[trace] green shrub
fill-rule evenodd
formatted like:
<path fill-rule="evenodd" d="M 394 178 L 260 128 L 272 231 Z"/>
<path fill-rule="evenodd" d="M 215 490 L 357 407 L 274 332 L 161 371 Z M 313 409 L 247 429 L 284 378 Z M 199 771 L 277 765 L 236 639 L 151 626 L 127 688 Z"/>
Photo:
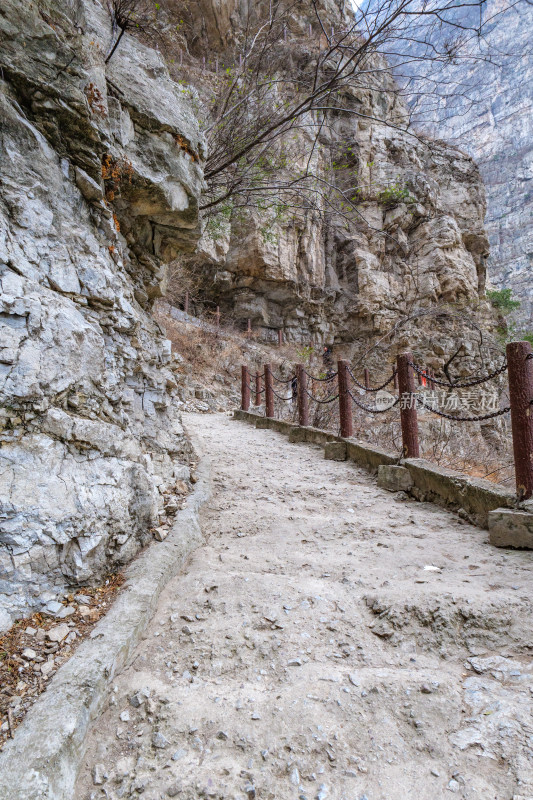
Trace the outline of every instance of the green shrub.
<path fill-rule="evenodd" d="M 400 184 L 399 177 L 396 181 L 388 186 L 378 194 L 378 201 L 384 205 L 395 205 L 404 202 L 409 203 L 416 202 L 414 197 L 412 197 L 406 185 Z"/>
<path fill-rule="evenodd" d="M 492 306 L 500 311 L 504 314 L 508 314 L 520 307 L 520 301 L 512 299 L 512 290 L 507 288 L 499 290 L 488 290 L 486 293 L 487 299 L 491 302 Z"/>
<path fill-rule="evenodd" d="M 301 349 L 296 351 L 296 354 L 299 362 L 306 364 L 310 364 L 310 359 L 314 352 L 314 347 L 310 345 L 309 346 L 305 346 Z"/>

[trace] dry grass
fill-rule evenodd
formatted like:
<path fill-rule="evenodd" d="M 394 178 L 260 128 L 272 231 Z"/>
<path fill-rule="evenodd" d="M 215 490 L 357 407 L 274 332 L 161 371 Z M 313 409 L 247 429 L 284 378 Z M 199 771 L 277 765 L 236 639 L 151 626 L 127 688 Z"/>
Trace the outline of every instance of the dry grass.
<path fill-rule="evenodd" d="M 181 356 L 189 366 L 184 366 L 183 372 L 189 371 L 199 383 L 203 383 L 207 388 L 212 387 L 216 374 L 232 381 L 233 394 L 240 394 L 240 386 L 241 364 L 247 364 L 252 372 L 262 372 L 264 363 L 271 363 L 276 373 L 287 377 L 293 372 L 293 363 L 302 360 L 298 345 L 285 344 L 281 347 L 261 341 L 253 331 L 251 335 L 237 329 L 231 320 L 225 320 L 218 330 L 215 329 L 213 313 L 203 314 L 204 327 L 199 327 L 195 318 L 189 322 L 174 319 L 168 312 L 164 305 L 161 304 L 154 309 L 154 317 L 163 328 L 172 343 L 173 351 Z"/>
<path fill-rule="evenodd" d="M 75 604 L 77 595 L 84 595 L 90 598 L 90 602 L 85 606 L 89 609 L 88 615 L 82 615 L 77 605 L 75 613 L 65 620 L 59 620 L 37 612 L 29 618 L 18 620 L 7 633 L 0 637 L 0 738 L 0 749 L 24 718 L 26 713 L 37 698 L 46 688 L 51 678 L 58 668 L 71 657 L 81 642 L 87 637 L 98 620 L 108 611 L 125 579 L 122 574 L 111 574 L 101 586 L 80 588 L 66 598 L 64 605 Z M 28 628 L 46 631 L 63 622 L 75 622 L 74 628 L 78 634 L 75 641 L 59 643 L 57 650 L 54 644 L 46 640 L 38 641 L 37 634 L 31 635 L 27 633 Z M 54 656 L 54 670 L 45 676 L 33 669 L 33 663 L 44 663 L 50 654 Z M 42 662 L 29 662 L 22 658 L 22 653 L 27 647 L 35 651 Z"/>

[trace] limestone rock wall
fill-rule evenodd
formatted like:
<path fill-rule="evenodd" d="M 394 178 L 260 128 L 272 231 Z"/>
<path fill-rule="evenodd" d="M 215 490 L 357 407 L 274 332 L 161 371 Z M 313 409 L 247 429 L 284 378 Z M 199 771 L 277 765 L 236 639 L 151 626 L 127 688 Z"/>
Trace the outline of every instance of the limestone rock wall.
<path fill-rule="evenodd" d="M 150 314 L 151 301 L 164 292 L 165 264 L 176 252 L 193 248 L 198 237 L 197 198 L 201 190 L 203 147 L 189 93 L 171 80 L 159 54 L 126 35 L 107 68 L 103 64 L 111 33 L 106 5 L 95 0 L 28 3 L 6 0 L 0 12 L 0 505 L 0 629 L 28 608 L 37 608 L 66 585 L 93 579 L 131 558 L 164 515 L 165 493 L 188 476 L 189 447 L 179 420 L 179 388 L 169 342 Z"/>
<path fill-rule="evenodd" d="M 347 105 L 358 110 L 359 116 L 340 112 L 327 131 L 322 131 L 323 155 L 316 155 L 318 172 L 327 170 L 327 155 L 337 148 L 339 161 L 349 161 L 363 191 L 351 226 L 333 225 L 316 213 L 294 214 L 269 226 L 265 213 L 253 213 L 219 224 L 214 235 L 207 226 L 194 259 L 210 277 L 206 284 L 210 300 L 245 326 L 247 318 L 265 338 L 275 341 L 280 328 L 288 341 L 363 345 L 391 330 L 398 319 L 415 308 L 429 308 L 448 303 L 477 308 L 473 316 L 491 326 L 491 311 L 483 299 L 489 243 L 484 228 L 485 194 L 479 171 L 473 159 L 457 148 L 413 131 L 402 132 L 408 113 L 396 95 L 384 61 L 382 72 L 367 89 L 353 90 L 345 99 Z M 209 46 L 222 48 L 240 21 L 235 11 L 226 30 L 206 22 L 206 31 L 217 30 Z M 313 59 L 300 41 L 288 43 L 294 70 L 304 70 Z M 414 346 L 425 338 L 426 351 L 435 325 L 413 325 L 410 340 Z M 342 4 L 326 3 L 331 24 L 342 24 Z M 393 187 L 407 192 L 408 198 L 394 197 L 388 200 L 382 194 Z M 217 5 L 203 0 L 206 21 L 216 15 Z M 310 19 L 302 10 L 301 28 L 307 32 Z M 445 348 L 454 342 L 442 329 Z M 337 171 L 337 180 L 344 180 L 342 169 Z"/>
<path fill-rule="evenodd" d="M 420 125 L 438 131 L 439 135 L 455 143 L 474 158 L 479 165 L 487 193 L 486 228 L 490 243 L 490 257 L 487 263 L 488 274 L 493 285 L 498 288 L 510 288 L 523 304 L 517 315 L 523 327 L 530 328 L 533 320 L 533 284 L 531 277 L 533 262 L 533 65 L 531 33 L 533 29 L 533 6 L 525 0 L 514 4 L 504 0 L 488 0 L 480 10 L 485 27 L 480 48 L 474 36 L 467 50 L 473 57 L 470 62 L 463 58 L 442 71 L 443 87 L 437 104 L 433 96 L 421 104 Z M 463 8 L 449 11 L 449 19 L 469 24 L 479 24 L 479 10 Z M 442 41 L 450 36 L 450 30 L 442 29 Z M 492 54 L 493 63 L 487 63 L 484 57 L 486 53 Z"/>
<path fill-rule="evenodd" d="M 252 324 L 273 340 L 281 328 L 288 341 L 350 341 L 358 334 L 385 333 L 413 303 L 426 306 L 438 303 L 477 300 L 485 282 L 484 258 L 489 250 L 483 227 L 484 193 L 477 169 L 469 158 L 446 146 L 435 155 L 422 143 L 413 142 L 378 124 L 346 131 L 356 149 L 366 181 L 376 186 L 358 209 L 365 221 L 348 232 L 335 231 L 311 215 L 277 227 L 276 235 L 264 239 L 260 219 L 251 219 L 247 225 L 237 224 L 228 232 L 226 253 L 213 260 L 213 248 L 204 250 L 213 266 L 213 285 L 217 301 L 239 319 L 252 318 Z M 411 200 L 386 205 L 376 197 L 384 188 L 397 182 L 408 188 Z"/>

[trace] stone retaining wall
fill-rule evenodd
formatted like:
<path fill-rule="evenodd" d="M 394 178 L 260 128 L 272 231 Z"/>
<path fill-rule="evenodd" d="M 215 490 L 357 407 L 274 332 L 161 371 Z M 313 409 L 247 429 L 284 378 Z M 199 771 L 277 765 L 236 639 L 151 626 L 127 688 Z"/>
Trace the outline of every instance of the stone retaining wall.
<path fill-rule="evenodd" d="M 423 459 L 403 459 L 378 447 L 343 438 L 328 432 L 309 427 L 301 427 L 295 424 L 281 420 L 265 418 L 254 413 L 236 410 L 233 418 L 254 424 L 258 427 L 274 430 L 288 435 L 291 442 L 303 442 L 325 446 L 329 442 L 346 442 L 346 458 L 376 473 L 381 465 L 394 465 L 401 464 L 410 474 L 413 483 L 407 493 L 422 501 L 428 501 L 447 506 L 452 510 L 458 511 L 471 522 L 485 529 L 489 528 L 489 512 L 502 508 L 515 508 L 517 504 L 515 494 L 506 487 L 484 480 L 446 469 Z"/>

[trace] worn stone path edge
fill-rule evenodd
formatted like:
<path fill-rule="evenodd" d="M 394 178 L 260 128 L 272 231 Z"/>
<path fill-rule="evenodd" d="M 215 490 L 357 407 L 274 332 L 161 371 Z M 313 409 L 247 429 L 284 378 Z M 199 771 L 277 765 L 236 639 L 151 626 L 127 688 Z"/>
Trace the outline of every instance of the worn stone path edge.
<path fill-rule="evenodd" d="M 196 471 L 197 481 L 185 507 L 176 515 L 175 522 L 167 538 L 161 543 L 153 543 L 125 570 L 126 583 L 108 613 L 94 628 L 89 639 L 82 643 L 71 658 L 56 674 L 45 691 L 35 703 L 0 755 L 0 800 L 72 800 L 75 781 L 84 753 L 86 736 L 91 723 L 98 715 L 115 676 L 128 662 L 155 610 L 160 594 L 167 584 L 180 570 L 190 554 L 203 540 L 199 519 L 199 510 L 210 497 L 210 463 L 196 438 L 191 439 L 200 460 Z"/>
<path fill-rule="evenodd" d="M 418 500 L 433 502 L 456 511 L 462 509 L 468 521 L 483 528 L 489 528 L 489 514 L 492 510 L 518 507 L 529 513 L 533 513 L 533 501 L 529 500 L 518 503 L 514 492 L 510 489 L 481 478 L 474 477 L 442 467 L 422 458 L 412 458 L 404 459 L 377 446 L 351 439 L 346 439 L 326 431 L 260 415 L 249 411 L 235 410 L 234 419 L 244 421 L 257 427 L 271 429 L 289 436 L 289 441 L 311 443 L 325 447 L 331 443 L 336 442 L 344 445 L 345 453 L 339 460 L 352 460 L 374 473 L 378 472 L 379 465 L 395 465 L 400 463 L 409 471 L 413 485 L 408 493 Z"/>

